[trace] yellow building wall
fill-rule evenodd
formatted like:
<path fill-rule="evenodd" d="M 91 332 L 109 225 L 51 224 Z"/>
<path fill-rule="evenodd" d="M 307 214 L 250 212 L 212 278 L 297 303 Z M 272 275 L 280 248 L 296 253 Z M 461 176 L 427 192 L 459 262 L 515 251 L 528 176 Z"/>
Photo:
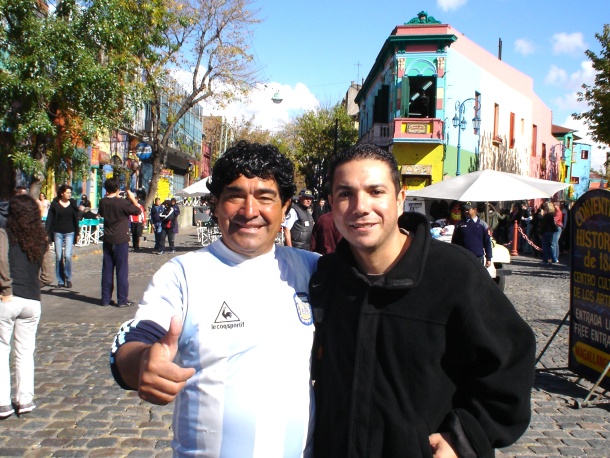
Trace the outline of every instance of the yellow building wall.
<path fill-rule="evenodd" d="M 427 185 L 438 183 L 443 180 L 443 145 L 439 144 L 419 143 L 394 143 L 392 147 L 392 151 L 399 165 L 414 165 L 431 166 L 431 183 L 430 176 L 403 175 L 402 178 L 403 189 L 412 190 L 421 189 Z"/>

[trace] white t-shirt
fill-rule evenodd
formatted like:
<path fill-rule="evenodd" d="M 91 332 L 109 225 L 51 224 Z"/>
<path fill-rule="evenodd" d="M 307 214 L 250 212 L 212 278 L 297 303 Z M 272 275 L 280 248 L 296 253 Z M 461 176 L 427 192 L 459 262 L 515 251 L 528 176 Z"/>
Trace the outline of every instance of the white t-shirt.
<path fill-rule="evenodd" d="M 173 418 L 174 439 L 171 444 L 176 454 L 182 456 L 242 458 L 247 457 L 273 458 L 310 456 L 310 436 L 313 426 L 313 396 L 310 377 L 310 356 L 314 330 L 312 314 L 308 299 L 308 282 L 317 265 L 318 256 L 314 253 L 276 245 L 270 253 L 249 259 L 230 250 L 219 240 L 208 247 L 173 259 L 156 273 L 147 289 L 133 322 L 124 324 L 122 332 L 128 332 L 142 320 L 153 320 L 168 330 L 171 316 L 178 315 L 184 320 L 176 363 L 183 367 L 194 367 L 196 372 L 176 399 Z"/>

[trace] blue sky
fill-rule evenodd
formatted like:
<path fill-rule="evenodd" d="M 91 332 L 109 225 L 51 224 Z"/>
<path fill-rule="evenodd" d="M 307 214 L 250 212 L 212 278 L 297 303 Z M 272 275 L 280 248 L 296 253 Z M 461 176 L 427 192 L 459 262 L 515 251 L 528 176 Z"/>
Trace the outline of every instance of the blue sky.
<path fill-rule="evenodd" d="M 255 116 L 255 121 L 265 128 L 273 130 L 299 113 L 318 104 L 331 105 L 342 99 L 350 83 L 365 78 L 384 42 L 395 26 L 409 21 L 422 9 L 439 21 L 450 24 L 480 46 L 497 56 L 499 38 L 503 43 L 502 57 L 504 61 L 533 78 L 535 92 L 552 111 L 554 123 L 579 130 L 578 135 L 586 138 L 586 130 L 569 118 L 571 113 L 582 111 L 584 106 L 576 102 L 576 93 L 584 83 L 592 84 L 594 75 L 584 52 L 588 48 L 599 54 L 601 46 L 594 35 L 603 31 L 604 19 L 610 23 L 608 0 L 583 0 L 579 1 L 557 0 L 438 0 L 430 2 L 375 2 L 360 0 L 310 0 L 297 2 L 292 0 L 252 0 L 262 22 L 254 27 L 250 45 L 262 79 L 267 85 L 252 95 L 249 102 L 232 106 L 225 112 L 228 117 Z M 593 167 L 602 163 L 606 153 L 594 149 Z M 273 104 L 269 99 L 278 89 L 284 100 L 281 104 Z"/>

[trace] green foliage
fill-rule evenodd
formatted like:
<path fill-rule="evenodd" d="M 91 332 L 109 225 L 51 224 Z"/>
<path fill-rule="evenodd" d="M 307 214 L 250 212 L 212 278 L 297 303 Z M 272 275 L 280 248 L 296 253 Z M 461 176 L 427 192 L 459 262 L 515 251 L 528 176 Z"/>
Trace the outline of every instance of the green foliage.
<path fill-rule="evenodd" d="M 327 161 L 334 152 L 353 146 L 357 141 L 358 133 L 353 120 L 347 113 L 346 109 L 340 103 L 331 108 L 320 107 L 306 112 L 297 117 L 295 121 L 286 127 L 285 136 L 290 138 L 290 142 L 298 173 L 302 175 L 307 187 L 313 190 L 314 194 L 322 195 L 326 172 Z"/>
<path fill-rule="evenodd" d="M 601 45 L 602 49 L 599 56 L 589 49 L 585 53 L 592 63 L 593 67 L 596 71 L 595 82 L 594 86 L 583 85 L 583 92 L 578 92 L 578 101 L 586 101 L 590 109 L 580 114 L 574 114 L 574 118 L 584 120 L 591 130 L 593 139 L 597 142 L 610 145 L 610 25 L 606 24 L 602 33 L 595 35 Z"/>
<path fill-rule="evenodd" d="M 137 32 L 141 12 L 151 9 L 150 4 L 137 9 L 137 2 L 129 0 L 91 0 L 87 2 L 66 1 L 58 2 L 56 13 L 45 17 L 36 11 L 37 2 L 33 0 L 0 0 L 0 17 L 6 26 L 0 33 L 0 124 L 13 135 L 12 143 L 15 147 L 11 154 L 14 166 L 30 173 L 40 174 L 49 168 L 55 170 L 57 182 L 69 181 L 70 177 L 84 177 L 89 170 L 84 150 L 98 130 L 121 128 L 134 111 L 134 107 L 142 98 L 142 89 L 136 78 L 137 60 L 133 50 L 141 50 L 144 37 Z M 38 166 L 31 161 L 39 161 Z"/>

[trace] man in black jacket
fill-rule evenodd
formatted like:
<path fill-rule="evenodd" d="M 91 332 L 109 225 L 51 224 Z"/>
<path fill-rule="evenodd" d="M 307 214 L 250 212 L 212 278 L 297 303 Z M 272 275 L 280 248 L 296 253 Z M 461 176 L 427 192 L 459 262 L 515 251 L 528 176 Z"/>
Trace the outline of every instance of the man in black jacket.
<path fill-rule="evenodd" d="M 315 382 L 316 412 L 314 458 L 327 457 L 494 457 L 494 447 L 503 447 L 515 442 L 527 428 L 530 417 L 530 393 L 533 382 L 535 341 L 533 333 L 476 258 L 461 247 L 433 240 L 426 218 L 416 213 L 402 214 L 405 194 L 401 189 L 399 170 L 394 156 L 372 145 L 361 144 L 333 156 L 330 165 L 331 193 L 329 197 L 336 226 L 344 237 L 334 253 L 322 257 L 310 282 L 310 296 L 316 327 L 312 357 L 312 378 Z"/>

